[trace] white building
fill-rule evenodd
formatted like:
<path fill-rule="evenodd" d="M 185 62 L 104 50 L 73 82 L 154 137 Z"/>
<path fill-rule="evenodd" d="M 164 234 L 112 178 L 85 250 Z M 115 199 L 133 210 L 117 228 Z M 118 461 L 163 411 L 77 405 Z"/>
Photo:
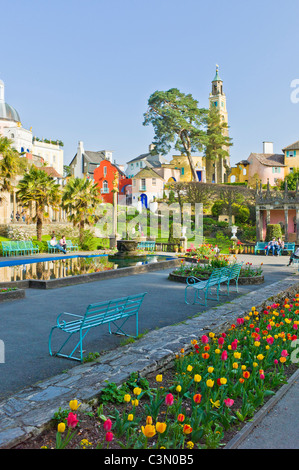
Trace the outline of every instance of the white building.
<path fill-rule="evenodd" d="M 0 135 L 7 137 L 13 142 L 13 147 L 20 153 L 26 155 L 29 159 L 33 157 L 37 160 L 43 161 L 49 166 L 54 168 L 61 175 L 63 175 L 64 156 L 63 149 L 58 142 L 45 142 L 43 139 L 39 140 L 32 135 L 32 127 L 28 130 L 22 127 L 20 117 L 15 108 L 14 108 L 5 101 L 4 84 L 0 79 Z"/>

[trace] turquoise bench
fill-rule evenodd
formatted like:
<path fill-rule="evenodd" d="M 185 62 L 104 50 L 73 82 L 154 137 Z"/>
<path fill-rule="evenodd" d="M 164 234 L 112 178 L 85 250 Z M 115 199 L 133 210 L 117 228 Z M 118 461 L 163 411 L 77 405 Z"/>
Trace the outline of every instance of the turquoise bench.
<path fill-rule="evenodd" d="M 154 251 L 155 249 L 155 245 L 156 245 L 155 241 L 140 241 L 137 246 L 138 249 L 143 249 L 151 251 Z"/>
<path fill-rule="evenodd" d="M 83 315 L 79 315 L 66 312 L 61 313 L 57 318 L 57 324 L 53 326 L 50 332 L 48 345 L 49 347 L 49 352 L 51 356 L 57 356 L 78 361 L 83 362 L 83 340 L 91 328 L 97 327 L 108 324 L 110 334 L 119 334 L 127 336 L 132 336 L 123 332 L 123 326 L 130 318 L 135 316 L 136 324 L 136 338 L 138 335 L 138 313 L 144 297 L 147 294 L 145 293 L 130 296 L 102 302 L 89 305 Z M 67 335 L 63 343 L 55 353 L 52 352 L 52 335 L 55 330 L 59 330 Z M 79 336 L 71 347 L 71 352 L 67 353 L 61 353 L 74 335 Z M 73 320 L 67 322 L 63 317 L 73 317 Z M 115 327 L 116 331 L 112 332 L 111 324 Z"/>
<path fill-rule="evenodd" d="M 229 267 L 219 268 L 213 270 L 210 276 L 207 280 L 201 280 L 194 276 L 189 276 L 186 281 L 187 285 L 185 289 L 185 302 L 188 304 L 193 304 L 198 303 L 202 305 L 207 306 L 207 300 L 219 300 L 219 294 L 221 294 L 220 287 L 224 282 L 227 286 L 227 290 L 226 294 L 229 295 L 230 282 L 233 281 L 235 282 L 237 291 L 238 291 L 238 281 L 240 273 L 242 267 L 242 263 L 237 263 Z M 191 289 L 194 295 L 193 299 L 193 303 L 188 301 L 188 293 Z M 216 290 L 216 298 L 212 296 L 212 291 L 210 290 L 214 287 Z M 202 293 L 203 294 L 203 298 L 199 295 Z"/>
<path fill-rule="evenodd" d="M 79 249 L 78 245 L 74 245 L 71 240 L 66 240 L 66 244 L 68 252 L 69 251 L 78 251 Z"/>
<path fill-rule="evenodd" d="M 3 241 L 2 244 L 2 248 L 3 256 L 14 256 L 21 255 L 34 254 L 39 253 L 39 249 L 38 246 L 33 245 L 32 241 Z"/>
<path fill-rule="evenodd" d="M 288 254 L 294 252 L 295 250 L 295 243 L 287 242 L 288 243 L 284 243 L 284 248 L 280 250 L 278 254 L 281 255 L 285 252 Z"/>
<path fill-rule="evenodd" d="M 287 253 L 292 252 L 295 250 L 295 243 L 287 242 L 284 244 L 284 248 L 281 250 L 279 250 L 278 254 L 281 255 L 285 252 Z M 255 254 L 257 254 L 257 252 L 262 251 L 265 253 L 265 249 L 268 244 L 268 242 L 257 242 L 257 244 L 255 246 Z"/>
<path fill-rule="evenodd" d="M 78 245 L 73 245 L 71 240 L 66 240 L 67 251 L 77 251 L 79 250 Z M 48 239 L 47 243 L 48 247 L 48 252 L 51 253 L 62 252 L 60 251 L 63 251 L 56 247 L 51 245 L 50 241 Z"/>
<path fill-rule="evenodd" d="M 262 251 L 265 253 L 265 247 L 266 247 L 268 243 L 266 242 L 257 242 L 254 248 L 254 254 L 257 254 L 257 252 Z"/>

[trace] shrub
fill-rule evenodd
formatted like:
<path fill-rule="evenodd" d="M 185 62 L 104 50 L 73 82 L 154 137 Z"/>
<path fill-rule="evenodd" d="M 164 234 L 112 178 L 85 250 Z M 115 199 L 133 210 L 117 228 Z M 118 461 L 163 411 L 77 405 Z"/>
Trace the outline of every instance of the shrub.
<path fill-rule="evenodd" d="M 268 224 L 267 226 L 266 239 L 267 241 L 270 240 L 275 237 L 276 239 L 282 237 L 282 232 L 280 224 Z"/>

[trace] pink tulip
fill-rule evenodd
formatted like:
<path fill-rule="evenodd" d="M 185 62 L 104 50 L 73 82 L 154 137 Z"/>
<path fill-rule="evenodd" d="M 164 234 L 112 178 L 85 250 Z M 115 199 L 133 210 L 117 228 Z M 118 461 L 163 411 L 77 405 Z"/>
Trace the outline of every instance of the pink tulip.
<path fill-rule="evenodd" d="M 242 325 L 244 323 L 244 319 L 242 318 L 238 318 L 237 320 L 237 324 Z"/>
<path fill-rule="evenodd" d="M 228 398 L 224 400 L 224 402 L 227 407 L 231 407 L 234 403 L 234 400 L 229 398 Z"/>
<path fill-rule="evenodd" d="M 166 405 L 169 406 L 173 405 L 174 399 L 173 395 L 170 393 L 166 395 L 165 402 Z"/>
<path fill-rule="evenodd" d="M 265 375 L 264 374 L 260 374 L 260 378 L 261 380 L 265 379 Z"/>
<path fill-rule="evenodd" d="M 108 419 L 104 422 L 103 427 L 105 431 L 110 431 L 112 427 L 112 421 L 109 419 Z"/>
<path fill-rule="evenodd" d="M 202 343 L 205 344 L 209 342 L 209 340 L 208 336 L 204 335 L 203 335 L 201 339 Z"/>
<path fill-rule="evenodd" d="M 272 337 L 270 337 L 266 339 L 267 343 L 271 345 L 273 344 L 274 340 L 274 338 Z"/>
<path fill-rule="evenodd" d="M 218 344 L 221 345 L 225 344 L 224 343 L 224 339 L 225 338 L 221 337 L 218 339 Z"/>
<path fill-rule="evenodd" d="M 225 349 L 222 353 L 221 358 L 221 360 L 226 360 L 228 356 L 227 357 L 227 352 Z"/>
<path fill-rule="evenodd" d="M 278 360 L 276 358 L 274 361 L 274 364 L 278 364 Z"/>
<path fill-rule="evenodd" d="M 67 426 L 73 428 L 75 428 L 78 422 L 77 415 L 71 412 L 70 412 L 67 418 Z"/>
<path fill-rule="evenodd" d="M 106 442 L 111 442 L 113 440 L 113 436 L 114 437 L 112 432 L 108 431 L 106 434 L 105 438 Z"/>
<path fill-rule="evenodd" d="M 286 350 L 282 350 L 281 355 L 283 357 L 287 357 L 288 355 L 288 351 Z"/>

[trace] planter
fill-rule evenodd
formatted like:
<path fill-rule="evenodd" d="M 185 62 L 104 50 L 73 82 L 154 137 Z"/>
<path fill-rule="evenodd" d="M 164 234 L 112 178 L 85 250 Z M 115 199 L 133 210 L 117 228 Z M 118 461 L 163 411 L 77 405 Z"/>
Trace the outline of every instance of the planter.
<path fill-rule="evenodd" d="M 253 276 L 249 277 L 249 276 L 242 277 L 240 276 L 238 280 L 238 284 L 241 285 L 253 285 L 260 284 L 264 282 L 264 278 L 263 274 L 258 276 Z M 191 276 L 185 276 L 172 273 L 170 273 L 168 277 L 169 280 L 176 282 L 184 283 L 185 284 L 188 277 L 192 276 L 192 274 L 189 275 Z M 207 280 L 209 276 L 209 274 L 202 273 L 200 277 L 196 275 L 193 276 L 197 277 L 202 280 Z"/>
<path fill-rule="evenodd" d="M 0 292 L 0 302 L 8 301 L 11 300 L 15 300 L 20 299 L 25 297 L 25 290 L 21 289 L 17 289 L 9 291 L 4 291 Z"/>

